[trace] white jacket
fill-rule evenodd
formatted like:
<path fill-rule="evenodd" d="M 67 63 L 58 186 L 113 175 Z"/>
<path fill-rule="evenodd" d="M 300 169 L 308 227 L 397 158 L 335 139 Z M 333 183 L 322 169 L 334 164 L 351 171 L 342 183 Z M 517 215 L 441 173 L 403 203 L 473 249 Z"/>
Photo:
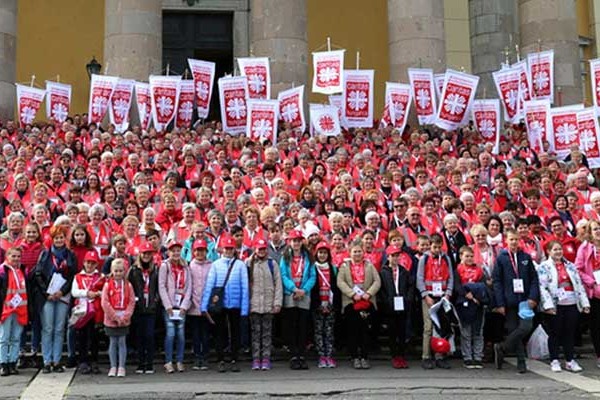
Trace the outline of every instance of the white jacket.
<path fill-rule="evenodd" d="M 539 279 L 541 303 L 540 306 L 543 311 L 551 309 L 555 309 L 558 303 L 558 276 L 554 261 L 550 257 L 536 267 Z M 577 297 L 577 307 L 580 312 L 585 308 L 590 308 L 589 300 L 578 272 L 574 264 L 563 258 L 564 264 L 573 286 L 574 291 Z"/>

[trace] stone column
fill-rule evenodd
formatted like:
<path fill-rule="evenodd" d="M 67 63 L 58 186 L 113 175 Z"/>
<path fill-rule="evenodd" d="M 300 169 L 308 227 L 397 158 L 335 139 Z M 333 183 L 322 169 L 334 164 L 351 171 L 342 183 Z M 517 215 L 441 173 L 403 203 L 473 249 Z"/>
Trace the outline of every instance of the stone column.
<path fill-rule="evenodd" d="M 509 53 L 509 62 L 513 64 L 516 60 L 516 52 L 515 45 L 519 43 L 518 34 L 519 30 L 518 9 L 517 0 L 469 0 L 470 39 L 471 49 L 472 73 L 481 77 L 478 87 L 478 96 L 482 96 L 485 87 L 487 97 L 494 97 L 497 92 L 492 77 L 492 72 L 499 70 L 502 62 L 506 60 L 505 51 Z"/>
<path fill-rule="evenodd" d="M 16 80 L 16 45 L 17 23 L 17 0 L 3 0 L 0 4 L 0 120 L 12 119 L 15 115 L 16 91 L 14 84 Z"/>
<path fill-rule="evenodd" d="M 162 0 L 105 0 L 105 26 L 103 72 L 108 68 L 108 74 L 138 80 L 147 81 L 149 74 L 160 74 L 162 67 Z"/>
<path fill-rule="evenodd" d="M 388 25 L 390 68 L 390 81 L 408 83 L 407 68 L 414 67 L 432 68 L 436 73 L 443 72 L 446 67 L 446 57 L 444 19 L 444 0 L 388 0 Z"/>
<path fill-rule="evenodd" d="M 542 50 L 554 49 L 554 105 L 566 105 L 583 102 L 578 36 L 575 0 L 519 0 L 519 16 L 522 54 L 526 54 L 538 51 L 538 40 L 541 40 L 541 46 Z"/>
<path fill-rule="evenodd" d="M 293 83 L 297 86 L 308 83 L 308 54 L 307 31 L 307 0 L 252 0 L 250 8 L 251 15 L 250 28 L 251 45 L 250 50 L 252 56 L 270 56 L 272 98 L 276 98 L 279 92 L 291 88 Z"/>

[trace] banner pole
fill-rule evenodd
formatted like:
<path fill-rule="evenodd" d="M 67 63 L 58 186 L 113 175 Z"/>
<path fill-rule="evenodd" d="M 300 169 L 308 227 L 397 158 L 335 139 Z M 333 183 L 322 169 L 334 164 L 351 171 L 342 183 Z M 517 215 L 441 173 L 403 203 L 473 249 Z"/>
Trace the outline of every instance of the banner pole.
<path fill-rule="evenodd" d="M 357 51 L 356 54 L 356 70 L 359 70 L 360 62 L 360 51 Z"/>
<path fill-rule="evenodd" d="M 515 46 L 516 54 L 517 63 L 518 62 L 520 62 L 520 59 L 519 46 L 517 43 Z"/>
<path fill-rule="evenodd" d="M 331 51 L 331 38 L 329 37 L 327 37 L 327 47 L 328 51 Z"/>
<path fill-rule="evenodd" d="M 60 84 L 60 75 L 57 75 L 56 79 L 58 84 L 59 82 Z"/>
<path fill-rule="evenodd" d="M 33 87 L 34 86 L 35 76 L 36 75 L 32 75 L 30 85 L 30 87 Z"/>
<path fill-rule="evenodd" d="M 167 64 L 166 69 L 166 75 L 169 76 L 170 68 L 170 64 Z"/>

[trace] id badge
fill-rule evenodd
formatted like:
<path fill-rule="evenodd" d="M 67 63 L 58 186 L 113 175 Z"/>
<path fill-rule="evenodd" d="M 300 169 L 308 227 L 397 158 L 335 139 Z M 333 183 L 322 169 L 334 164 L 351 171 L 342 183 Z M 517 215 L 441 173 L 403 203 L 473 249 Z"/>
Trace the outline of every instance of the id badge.
<path fill-rule="evenodd" d="M 180 294 L 175 294 L 174 303 L 174 307 L 179 308 L 181 305 L 182 299 L 182 295 Z"/>
<path fill-rule="evenodd" d="M 593 275 L 595 279 L 596 284 L 599 285 L 600 285 L 600 269 L 595 271 L 594 270 Z"/>
<path fill-rule="evenodd" d="M 12 308 L 17 308 L 23 301 L 22 297 L 17 293 L 12 298 L 9 303 Z"/>
<path fill-rule="evenodd" d="M 432 287 L 432 293 L 434 297 L 439 297 L 443 296 L 444 292 L 443 291 L 442 282 L 433 282 Z"/>
<path fill-rule="evenodd" d="M 395 296 L 394 299 L 394 311 L 404 311 L 404 300 L 402 296 Z"/>
<path fill-rule="evenodd" d="M 513 279 L 513 292 L 517 294 L 525 293 L 524 292 L 524 287 L 523 280 L 521 279 Z"/>
<path fill-rule="evenodd" d="M 354 293 L 360 296 L 363 296 L 365 294 L 364 290 L 363 290 L 359 287 L 355 285 L 353 288 Z"/>

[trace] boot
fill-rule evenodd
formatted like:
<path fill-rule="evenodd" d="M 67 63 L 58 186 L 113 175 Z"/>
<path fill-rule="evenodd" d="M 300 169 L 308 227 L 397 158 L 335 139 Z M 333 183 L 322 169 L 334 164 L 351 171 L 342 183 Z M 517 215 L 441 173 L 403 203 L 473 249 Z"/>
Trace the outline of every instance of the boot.
<path fill-rule="evenodd" d="M 8 366 L 9 365 L 4 363 L 0 365 L 0 376 L 4 377 L 10 375 L 10 371 Z"/>
<path fill-rule="evenodd" d="M 17 371 L 16 363 L 9 363 L 8 365 L 9 373 L 12 375 L 18 375 L 19 373 L 18 369 Z"/>

